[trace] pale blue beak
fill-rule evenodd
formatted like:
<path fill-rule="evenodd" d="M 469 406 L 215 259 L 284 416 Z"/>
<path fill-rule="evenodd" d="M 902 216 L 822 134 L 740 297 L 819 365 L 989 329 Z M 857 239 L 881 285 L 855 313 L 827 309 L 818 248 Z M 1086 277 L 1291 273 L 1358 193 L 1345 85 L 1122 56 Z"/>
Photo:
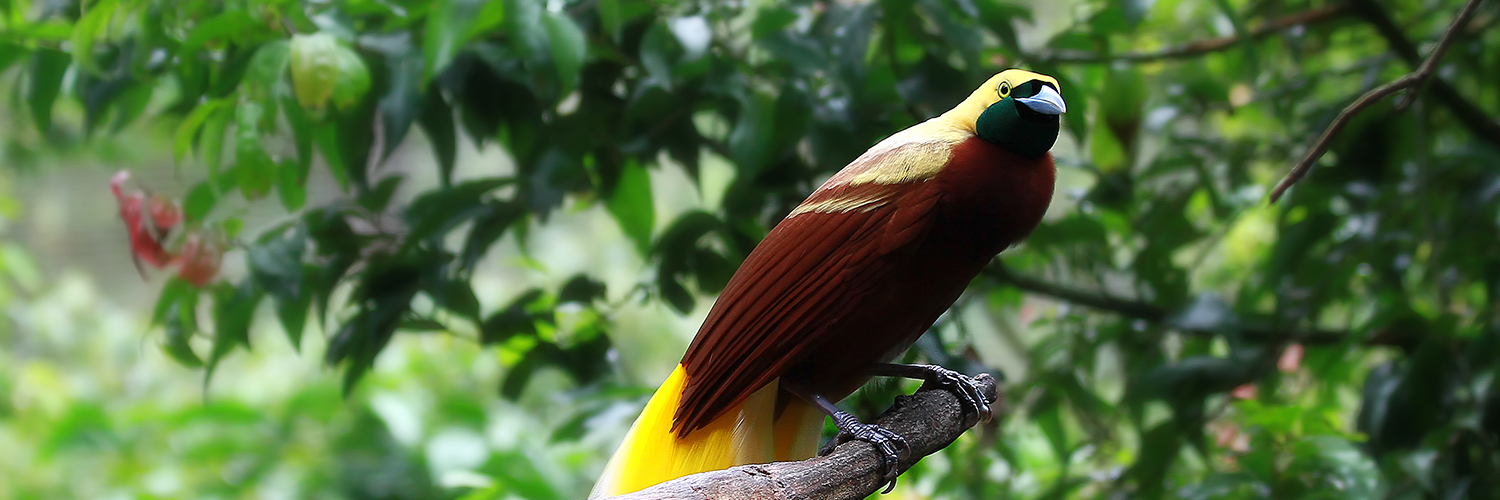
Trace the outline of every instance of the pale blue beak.
<path fill-rule="evenodd" d="M 1035 95 L 1031 97 L 1021 98 L 1016 98 L 1015 100 L 1036 112 L 1047 115 L 1060 115 L 1066 112 L 1066 104 L 1058 92 L 1050 86 L 1042 86 L 1041 90 Z"/>

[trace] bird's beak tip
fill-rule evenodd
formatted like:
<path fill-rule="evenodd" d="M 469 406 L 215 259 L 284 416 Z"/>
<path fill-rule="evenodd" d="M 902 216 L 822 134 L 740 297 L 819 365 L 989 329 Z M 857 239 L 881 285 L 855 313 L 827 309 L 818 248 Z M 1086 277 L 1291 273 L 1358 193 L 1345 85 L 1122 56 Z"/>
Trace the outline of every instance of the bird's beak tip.
<path fill-rule="evenodd" d="M 1017 98 L 1016 101 L 1027 106 L 1030 109 L 1039 113 L 1050 115 L 1060 115 L 1066 113 L 1066 105 L 1060 94 L 1056 90 L 1049 86 L 1043 86 L 1041 90 L 1034 96 L 1025 98 Z"/>

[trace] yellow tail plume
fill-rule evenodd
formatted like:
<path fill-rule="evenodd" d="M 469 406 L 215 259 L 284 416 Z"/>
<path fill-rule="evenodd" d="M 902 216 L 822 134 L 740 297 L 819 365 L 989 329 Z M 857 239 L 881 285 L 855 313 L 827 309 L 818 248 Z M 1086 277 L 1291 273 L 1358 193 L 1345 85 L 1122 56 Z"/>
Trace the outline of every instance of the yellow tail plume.
<path fill-rule="evenodd" d="M 816 408 L 795 398 L 775 415 L 779 383 L 774 381 L 755 393 L 740 406 L 729 411 L 706 426 L 680 438 L 672 431 L 672 422 L 688 377 L 683 366 L 679 365 L 658 389 L 630 430 L 593 489 L 590 499 L 620 495 L 640 490 L 668 480 L 700 472 L 723 469 L 739 465 L 810 458 L 816 451 L 825 417 Z"/>

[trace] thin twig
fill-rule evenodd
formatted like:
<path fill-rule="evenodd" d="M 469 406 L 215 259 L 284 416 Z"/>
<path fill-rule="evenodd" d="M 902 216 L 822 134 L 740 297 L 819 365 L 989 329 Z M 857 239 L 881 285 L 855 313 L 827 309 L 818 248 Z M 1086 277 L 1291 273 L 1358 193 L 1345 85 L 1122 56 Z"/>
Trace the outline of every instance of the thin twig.
<path fill-rule="evenodd" d="M 1233 36 L 1200 40 L 1176 47 L 1157 52 L 1104 55 L 1075 51 L 1062 51 L 1043 55 L 1037 58 L 1041 62 L 1061 64 L 1089 64 L 1121 61 L 1138 63 L 1192 58 L 1206 54 L 1230 49 L 1239 45 L 1247 38 L 1251 40 L 1258 40 L 1296 26 L 1304 26 L 1337 19 L 1349 11 L 1347 4 L 1339 3 L 1332 5 L 1308 10 L 1275 19 L 1251 29 L 1245 36 Z"/>
<path fill-rule="evenodd" d="M 1422 84 L 1435 70 L 1443 55 L 1451 44 L 1455 34 L 1471 19 L 1481 0 L 1468 0 L 1462 11 L 1447 29 L 1425 61 L 1416 70 L 1401 77 L 1396 80 L 1366 92 L 1340 112 L 1315 143 L 1312 149 L 1287 175 L 1273 190 L 1270 195 L 1270 202 L 1274 203 L 1279 200 L 1286 190 L 1304 177 L 1329 148 L 1333 139 L 1348 123 L 1355 115 L 1386 97 L 1403 90 L 1408 90 L 1415 94 Z"/>
<path fill-rule="evenodd" d="M 1473 17 L 1481 0 L 1469 0 L 1453 23 L 1448 28 L 1423 64 L 1413 73 L 1415 77 L 1409 93 L 1397 106 L 1397 111 L 1403 111 L 1408 108 L 1415 99 L 1422 86 L 1428 78 L 1435 70 L 1443 55 L 1452 44 L 1457 34 Z"/>
<path fill-rule="evenodd" d="M 1450 111 L 1459 122 L 1477 137 L 1491 144 L 1500 149 L 1500 122 L 1495 121 L 1492 115 L 1458 92 L 1456 88 L 1439 76 L 1430 76 L 1429 91 L 1432 97 Z M 1416 45 L 1410 41 L 1380 3 L 1375 0 L 1350 0 L 1354 12 L 1375 28 L 1378 34 L 1386 40 L 1391 50 L 1413 69 L 1420 67 L 1424 62 Z"/>

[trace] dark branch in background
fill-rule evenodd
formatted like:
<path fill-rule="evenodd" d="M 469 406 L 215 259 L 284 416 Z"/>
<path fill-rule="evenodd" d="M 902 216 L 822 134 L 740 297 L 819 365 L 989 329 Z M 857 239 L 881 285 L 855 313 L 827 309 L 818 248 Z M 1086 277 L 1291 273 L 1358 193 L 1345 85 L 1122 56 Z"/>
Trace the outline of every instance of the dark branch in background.
<path fill-rule="evenodd" d="M 1464 126 L 1481 138 L 1495 146 L 1500 148 L 1500 125 L 1484 111 L 1475 104 L 1464 97 L 1450 84 L 1439 77 L 1431 77 L 1429 88 L 1432 96 L 1452 112 Z M 1417 68 L 1425 64 L 1417 48 L 1405 35 L 1401 29 L 1381 6 L 1373 0 L 1352 0 L 1353 12 L 1371 24 L 1386 41 L 1390 48 L 1412 68 Z M 1443 36 L 1447 39 L 1465 23 L 1455 22 Z M 1464 8 L 1468 12 L 1478 1 L 1472 1 Z"/>
<path fill-rule="evenodd" d="M 1242 43 L 1245 37 L 1231 36 L 1197 41 L 1158 52 L 1142 53 L 1129 53 L 1110 56 L 1078 51 L 1060 51 L 1043 55 L 1038 58 L 1039 62 L 1065 64 L 1086 64 L 1122 61 L 1139 63 L 1166 60 L 1185 59 L 1230 49 Z M 1250 40 L 1258 40 L 1296 26 L 1316 24 L 1336 19 L 1349 12 L 1349 5 L 1341 3 L 1304 11 L 1276 19 L 1251 29 L 1247 35 Z"/>
<path fill-rule="evenodd" d="M 1347 124 L 1355 115 L 1384 98 L 1399 91 L 1408 90 L 1415 93 L 1435 70 L 1438 63 L 1453 41 L 1456 34 L 1473 16 L 1481 0 L 1469 0 L 1444 33 L 1425 61 L 1413 71 L 1396 80 L 1366 92 L 1341 111 L 1316 142 L 1311 150 L 1287 175 L 1273 190 L 1269 196 L 1272 203 L 1280 199 L 1284 192 L 1305 176 L 1328 149 L 1332 140 Z"/>
<path fill-rule="evenodd" d="M 1136 300 L 1120 298 L 1101 293 L 1072 288 L 1013 273 L 997 263 L 986 269 L 984 274 L 1000 283 L 1013 286 L 1024 291 L 1055 298 L 1068 303 L 1116 313 L 1126 317 L 1157 323 L 1165 322 L 1173 312 L 1168 308 Z M 1309 330 L 1277 329 L 1249 326 L 1239 330 L 1241 337 L 1251 340 L 1280 342 L 1290 341 L 1313 346 L 1342 344 L 1350 339 L 1352 332 L 1317 329 Z M 1363 340 L 1363 345 L 1394 346 L 1404 346 L 1410 339 L 1392 332 L 1381 331 Z M 1217 335 L 1225 333 L 1220 330 L 1175 328 L 1185 333 L 1197 335 Z"/>
<path fill-rule="evenodd" d="M 832 454 L 802 461 L 742 466 L 683 477 L 637 492 L 616 497 L 611 500 L 661 500 L 670 499 L 711 500 L 744 499 L 753 500 L 824 499 L 862 499 L 877 491 L 884 481 L 882 477 L 883 459 L 873 446 L 863 441 L 851 441 L 839 445 Z M 922 458 L 946 447 L 977 422 L 973 415 L 965 413 L 959 400 L 951 391 L 924 387 L 913 395 L 898 397 L 895 404 L 878 419 L 878 425 L 902 435 L 910 446 L 910 452 L 901 462 L 901 470 L 906 470 Z M 997 390 L 994 379 L 982 373 L 974 379 L 980 383 L 981 393 L 992 403 L 997 400 Z M 996 413 L 1004 413 L 1002 403 Z"/>
<path fill-rule="evenodd" d="M 985 269 L 985 274 L 998 282 L 1011 285 L 1022 290 L 1055 298 L 1069 303 L 1116 313 L 1128 317 L 1154 322 L 1160 322 L 1166 319 L 1170 312 L 1166 308 L 1143 302 L 1115 297 L 1100 293 L 1086 291 L 1046 282 L 1035 278 L 1014 274 L 1001 265 L 995 264 Z"/>

